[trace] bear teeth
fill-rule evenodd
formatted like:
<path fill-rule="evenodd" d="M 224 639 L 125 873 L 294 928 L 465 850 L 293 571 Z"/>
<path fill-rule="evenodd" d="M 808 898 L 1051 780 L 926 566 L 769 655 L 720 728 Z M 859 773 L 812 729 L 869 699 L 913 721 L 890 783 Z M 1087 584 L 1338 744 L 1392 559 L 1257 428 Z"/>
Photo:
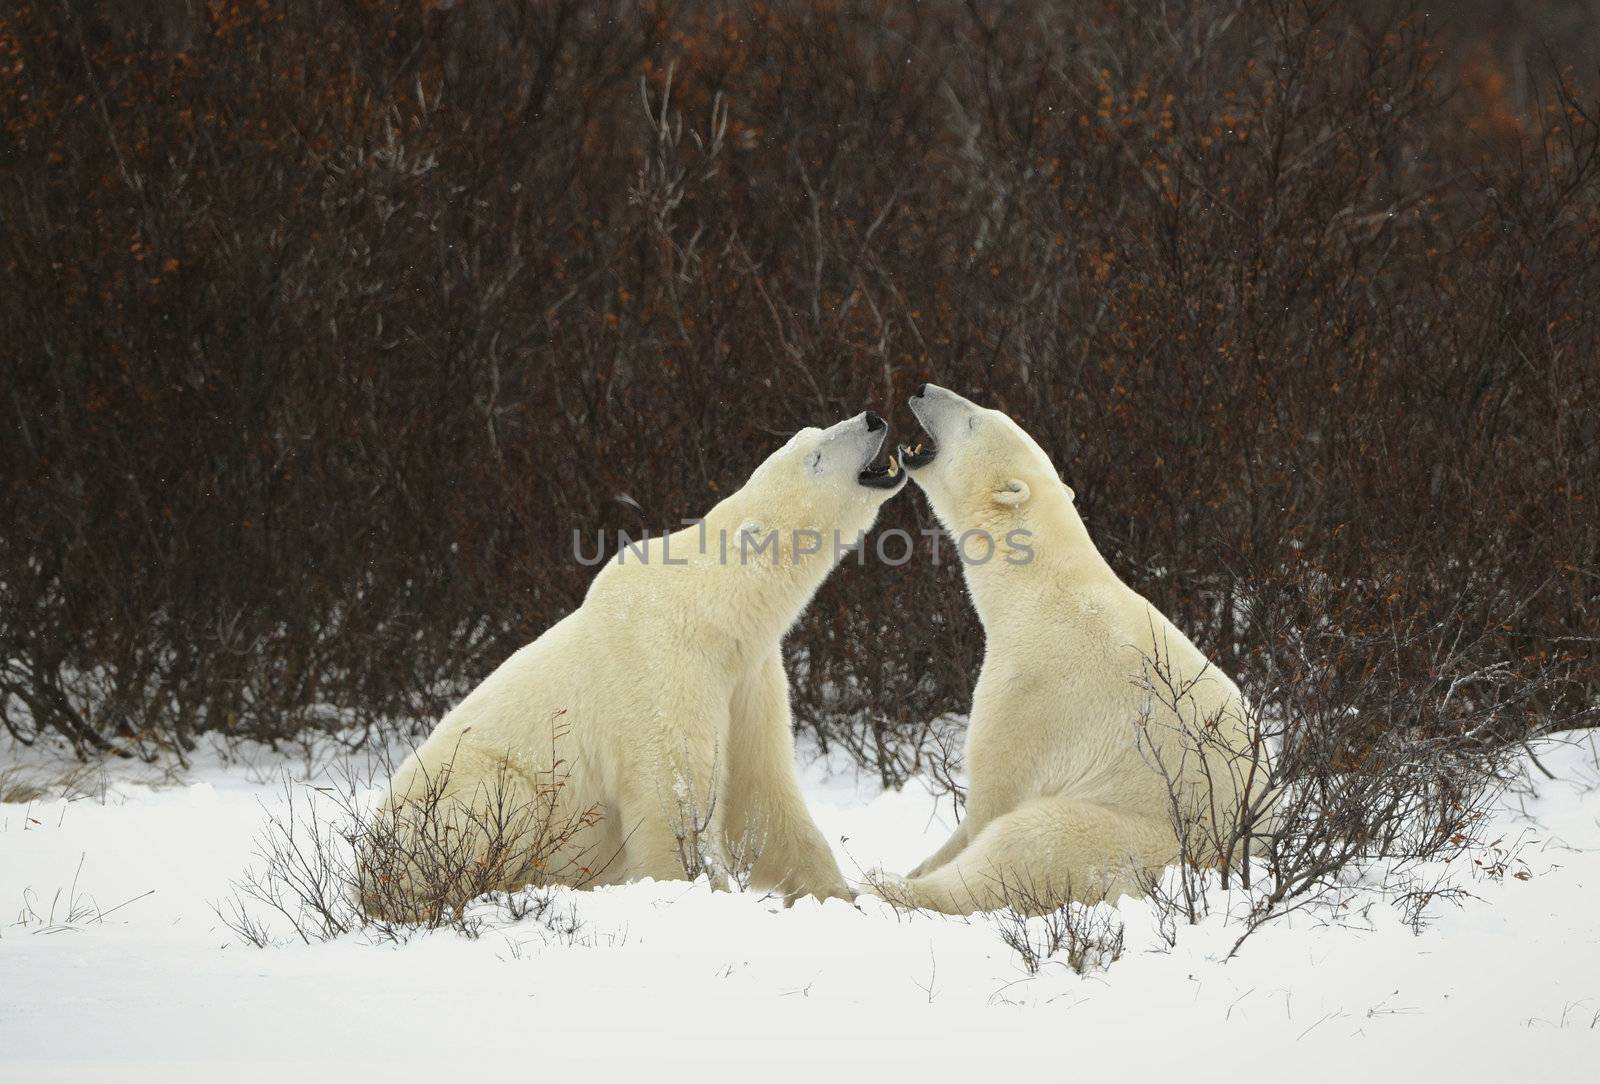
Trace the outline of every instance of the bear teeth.
<path fill-rule="evenodd" d="M 899 464 L 895 455 L 891 453 L 888 462 L 887 468 L 889 476 L 893 477 L 898 475 Z"/>

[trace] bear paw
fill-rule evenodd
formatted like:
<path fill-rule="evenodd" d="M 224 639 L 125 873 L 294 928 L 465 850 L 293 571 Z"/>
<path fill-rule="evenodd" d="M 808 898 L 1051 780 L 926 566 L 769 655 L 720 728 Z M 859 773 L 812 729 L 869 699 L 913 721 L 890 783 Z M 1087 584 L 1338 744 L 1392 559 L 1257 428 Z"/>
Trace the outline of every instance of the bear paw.
<path fill-rule="evenodd" d="M 828 899 L 840 899 L 853 905 L 856 897 L 859 893 L 842 881 L 807 890 L 795 889 L 785 892 L 784 907 L 792 907 L 798 900 L 809 897 L 825 903 Z"/>

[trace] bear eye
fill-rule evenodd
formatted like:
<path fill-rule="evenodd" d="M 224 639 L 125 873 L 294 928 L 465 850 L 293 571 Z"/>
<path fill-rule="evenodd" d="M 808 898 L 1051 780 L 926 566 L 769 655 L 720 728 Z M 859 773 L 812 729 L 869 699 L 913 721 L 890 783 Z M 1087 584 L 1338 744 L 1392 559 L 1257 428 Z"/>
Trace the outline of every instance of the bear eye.
<path fill-rule="evenodd" d="M 813 451 L 807 458 L 805 462 L 808 469 L 813 472 L 817 472 L 820 467 L 823 452 L 819 449 Z"/>
<path fill-rule="evenodd" d="M 975 414 L 969 416 L 968 421 L 968 425 L 969 431 L 973 431 L 978 427 L 979 421 L 979 416 Z"/>

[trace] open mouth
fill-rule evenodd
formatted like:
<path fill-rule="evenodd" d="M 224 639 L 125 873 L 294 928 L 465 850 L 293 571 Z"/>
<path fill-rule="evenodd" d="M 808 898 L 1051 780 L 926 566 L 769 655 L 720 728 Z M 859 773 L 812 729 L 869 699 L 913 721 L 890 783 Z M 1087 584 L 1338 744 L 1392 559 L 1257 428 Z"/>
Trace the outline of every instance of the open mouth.
<path fill-rule="evenodd" d="M 899 449 L 899 461 L 908 469 L 916 469 L 926 466 L 936 458 L 938 450 L 936 440 L 924 430 L 923 435 L 914 446 L 901 445 Z"/>
<path fill-rule="evenodd" d="M 891 489 L 905 482 L 905 475 L 901 468 L 897 455 L 893 452 L 886 453 L 886 442 L 882 442 L 873 456 L 863 467 L 858 475 L 858 481 L 861 485 L 873 488 Z"/>

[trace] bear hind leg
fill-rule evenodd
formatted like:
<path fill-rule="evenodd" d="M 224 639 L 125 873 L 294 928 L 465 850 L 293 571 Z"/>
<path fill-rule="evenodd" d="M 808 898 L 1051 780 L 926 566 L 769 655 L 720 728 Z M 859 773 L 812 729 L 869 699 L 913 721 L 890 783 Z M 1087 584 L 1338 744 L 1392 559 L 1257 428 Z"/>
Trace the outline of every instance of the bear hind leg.
<path fill-rule="evenodd" d="M 894 904 L 958 915 L 1010 907 L 1032 914 L 1053 910 L 1069 900 L 1091 903 L 1141 893 L 1141 874 L 1178 860 L 1175 832 L 1164 817 L 1127 813 L 1103 804 L 1058 797 L 1035 798 L 989 823 L 950 861 L 923 876 L 886 880 L 879 893 Z"/>
<path fill-rule="evenodd" d="M 528 884 L 571 883 L 580 854 L 592 835 L 593 817 L 573 810 L 556 789 L 538 784 L 500 757 L 458 741 L 442 759 L 413 754 L 396 774 L 390 790 L 365 828 L 357 850 L 359 893 L 363 910 L 372 917 L 408 922 L 432 922 L 488 891 L 516 891 Z"/>

